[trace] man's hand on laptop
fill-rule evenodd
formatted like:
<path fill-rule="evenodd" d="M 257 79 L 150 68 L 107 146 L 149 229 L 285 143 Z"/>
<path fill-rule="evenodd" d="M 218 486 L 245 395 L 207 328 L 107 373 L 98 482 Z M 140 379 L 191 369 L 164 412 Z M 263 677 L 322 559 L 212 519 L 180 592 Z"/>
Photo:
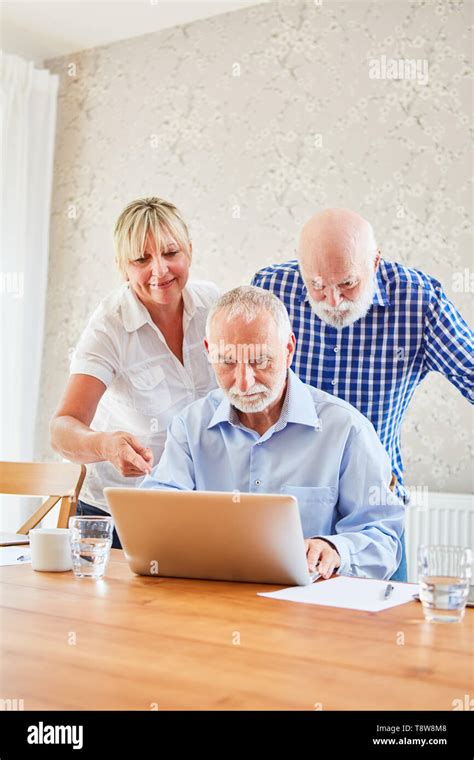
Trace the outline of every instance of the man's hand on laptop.
<path fill-rule="evenodd" d="M 327 579 L 331 577 L 335 569 L 339 567 L 341 563 L 340 556 L 335 548 L 323 539 L 316 538 L 316 539 L 304 539 L 308 564 L 308 569 L 311 574 L 318 571 L 323 578 Z"/>
<path fill-rule="evenodd" d="M 130 477 L 138 477 L 151 472 L 153 463 L 153 454 L 150 448 L 143 446 L 136 437 L 126 432 L 120 431 L 110 433 L 103 433 L 103 440 L 101 448 L 104 460 L 109 461 L 123 476 Z"/>

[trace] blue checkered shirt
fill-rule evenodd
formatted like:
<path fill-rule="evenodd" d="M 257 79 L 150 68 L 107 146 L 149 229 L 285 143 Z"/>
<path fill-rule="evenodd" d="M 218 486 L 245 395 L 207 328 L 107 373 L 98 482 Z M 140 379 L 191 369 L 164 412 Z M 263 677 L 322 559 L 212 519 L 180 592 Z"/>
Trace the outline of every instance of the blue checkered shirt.
<path fill-rule="evenodd" d="M 339 397 L 350 403 L 371 421 L 391 460 L 393 471 L 397 477 L 400 493 L 406 497 L 403 485 L 403 465 L 400 448 L 400 429 L 406 410 L 416 388 L 429 371 L 441 372 L 472 404 L 474 400 L 474 368 L 473 333 L 445 294 L 440 283 L 423 272 L 381 259 L 376 276 L 376 287 L 372 305 L 365 317 L 342 329 L 337 329 L 321 321 L 311 308 L 297 260 L 262 268 L 253 278 L 252 284 L 267 289 L 279 297 L 287 308 L 296 338 L 296 348 L 292 368 L 302 381 Z"/>

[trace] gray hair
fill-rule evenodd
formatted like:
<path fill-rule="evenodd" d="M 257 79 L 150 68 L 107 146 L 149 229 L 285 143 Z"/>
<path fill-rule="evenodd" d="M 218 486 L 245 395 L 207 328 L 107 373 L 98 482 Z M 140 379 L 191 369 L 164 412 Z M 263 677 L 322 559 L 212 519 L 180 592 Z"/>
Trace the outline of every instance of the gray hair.
<path fill-rule="evenodd" d="M 270 313 L 275 322 L 282 340 L 287 341 L 292 332 L 292 328 L 286 308 L 281 300 L 271 292 L 256 286 L 240 286 L 223 294 L 212 306 L 208 314 L 206 324 L 206 337 L 209 341 L 211 323 L 215 316 L 225 309 L 229 320 L 238 316 L 244 318 L 246 322 L 251 322 L 264 310 Z"/>

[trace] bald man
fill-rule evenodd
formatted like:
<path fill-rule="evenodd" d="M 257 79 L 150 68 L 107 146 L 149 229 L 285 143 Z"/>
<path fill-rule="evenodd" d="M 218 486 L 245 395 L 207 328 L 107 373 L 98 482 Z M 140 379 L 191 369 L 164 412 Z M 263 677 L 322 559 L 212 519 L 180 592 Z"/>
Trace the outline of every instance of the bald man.
<path fill-rule="evenodd" d="M 287 308 L 296 338 L 296 349 L 291 367 L 303 382 L 338 396 L 354 406 L 371 421 L 391 460 L 393 473 L 397 479 L 397 491 L 407 503 L 409 498 L 404 486 L 404 473 L 400 447 L 401 424 L 416 387 L 430 371 L 441 372 L 472 404 L 474 400 L 474 334 L 444 292 L 440 283 L 425 273 L 382 258 L 370 223 L 352 211 L 345 209 L 328 209 L 314 215 L 303 227 L 299 241 L 298 260 L 266 267 L 253 276 L 252 284 L 267 289 L 279 297 Z M 404 549 L 402 560 L 393 578 L 406 581 L 406 560 Z"/>

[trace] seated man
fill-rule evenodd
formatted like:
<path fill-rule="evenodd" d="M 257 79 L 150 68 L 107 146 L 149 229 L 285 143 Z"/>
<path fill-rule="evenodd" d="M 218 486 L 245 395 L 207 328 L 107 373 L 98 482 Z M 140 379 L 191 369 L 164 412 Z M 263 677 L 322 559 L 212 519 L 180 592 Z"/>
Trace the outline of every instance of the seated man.
<path fill-rule="evenodd" d="M 403 503 L 390 492 L 391 469 L 388 457 L 370 422 L 347 402 L 304 383 L 289 369 L 295 349 L 295 339 L 284 304 L 267 290 L 245 285 L 224 294 L 209 311 L 205 344 L 220 388 L 187 406 L 170 424 L 164 452 L 159 463 L 140 485 L 145 488 L 290 494 L 297 498 L 305 541 L 309 572 L 317 570 L 328 579 L 337 568 L 339 573 L 389 579 L 400 561 L 404 511 Z"/>

